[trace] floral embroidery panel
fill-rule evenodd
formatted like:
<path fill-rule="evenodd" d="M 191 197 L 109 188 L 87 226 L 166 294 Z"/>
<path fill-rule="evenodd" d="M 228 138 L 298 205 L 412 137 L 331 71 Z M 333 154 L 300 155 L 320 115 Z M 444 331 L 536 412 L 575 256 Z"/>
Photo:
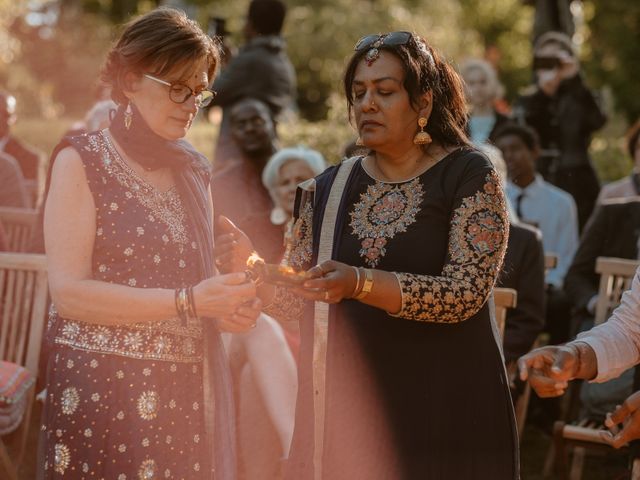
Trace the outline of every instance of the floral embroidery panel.
<path fill-rule="evenodd" d="M 493 287 L 503 259 L 508 235 L 508 222 L 505 203 L 497 175 L 492 171 L 486 178 L 481 190 L 471 196 L 463 198 L 461 204 L 453 213 L 449 238 L 449 261 L 445 264 L 441 276 L 433 276 L 404 273 L 396 273 L 402 289 L 402 310 L 394 316 L 415 320 L 437 322 L 457 322 L 469 318 L 479 311 Z"/>
<path fill-rule="evenodd" d="M 424 194 L 423 186 L 417 178 L 409 182 L 401 184 L 391 184 L 379 182 L 369 186 L 366 192 L 362 194 L 359 201 L 350 214 L 351 218 L 350 226 L 353 234 L 357 236 L 361 243 L 360 255 L 368 266 L 375 268 L 386 253 L 386 247 L 389 240 L 394 238 L 396 234 L 407 231 L 408 227 L 415 222 Z"/>

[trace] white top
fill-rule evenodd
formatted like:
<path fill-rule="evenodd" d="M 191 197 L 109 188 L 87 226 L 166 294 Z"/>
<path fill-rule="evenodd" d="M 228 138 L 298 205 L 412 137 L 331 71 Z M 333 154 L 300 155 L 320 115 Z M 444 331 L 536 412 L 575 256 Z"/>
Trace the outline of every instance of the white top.
<path fill-rule="evenodd" d="M 555 254 L 559 258 L 556 268 L 549 270 L 546 275 L 546 282 L 560 288 L 571 264 L 579 243 L 577 210 L 573 196 L 543 180 L 542 176 L 537 174 L 534 181 L 525 188 L 521 188 L 509 181 L 506 187 L 507 196 L 517 212 L 519 194 L 524 194 L 520 204 L 521 221 L 537 226 L 542 232 L 543 247 L 546 254 Z"/>
<path fill-rule="evenodd" d="M 631 288 L 623 294 L 620 305 L 614 310 L 611 317 L 604 323 L 590 330 L 578 335 L 577 340 L 589 344 L 596 354 L 598 372 L 594 382 L 602 382 L 616 377 L 629 368 L 640 363 L 640 266 L 633 280 Z"/>

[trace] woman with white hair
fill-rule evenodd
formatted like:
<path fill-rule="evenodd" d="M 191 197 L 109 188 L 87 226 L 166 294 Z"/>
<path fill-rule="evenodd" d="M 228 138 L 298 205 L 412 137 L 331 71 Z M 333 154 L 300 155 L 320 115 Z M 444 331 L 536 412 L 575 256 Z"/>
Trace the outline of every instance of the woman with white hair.
<path fill-rule="evenodd" d="M 321 153 L 303 146 L 294 147 L 282 149 L 273 155 L 263 170 L 262 179 L 264 185 L 270 193 L 274 206 L 271 215 L 271 222 L 277 225 L 286 225 L 292 217 L 297 186 L 301 183 L 322 173 L 328 167 Z"/>
<path fill-rule="evenodd" d="M 232 335 L 227 348 L 236 392 L 240 478 L 281 478 L 283 463 L 288 457 L 293 434 L 297 381 L 296 363 L 300 341 L 298 322 L 282 321 L 261 313 L 255 328 L 243 335 Z M 301 146 L 279 150 L 270 158 L 262 173 L 262 180 L 273 201 L 271 220 L 273 224 L 283 226 L 285 236 L 289 233 L 297 185 L 321 173 L 327 165 L 320 152 Z"/>
<path fill-rule="evenodd" d="M 470 111 L 468 126 L 468 133 L 472 141 L 477 145 L 487 142 L 493 142 L 493 137 L 502 124 L 508 122 L 508 117 L 496 111 L 494 104 L 495 100 L 501 97 L 503 88 L 499 81 L 495 70 L 491 64 L 484 60 L 478 59 L 470 59 L 463 64 L 460 71 L 465 83 L 465 91 Z"/>

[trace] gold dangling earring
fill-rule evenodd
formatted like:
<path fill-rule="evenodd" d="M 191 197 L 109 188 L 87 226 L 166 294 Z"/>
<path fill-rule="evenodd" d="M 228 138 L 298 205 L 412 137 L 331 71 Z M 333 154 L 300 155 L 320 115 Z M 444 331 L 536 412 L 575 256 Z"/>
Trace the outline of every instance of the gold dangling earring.
<path fill-rule="evenodd" d="M 424 131 L 424 128 L 427 124 L 427 118 L 421 116 L 418 120 L 418 124 L 420 127 L 420 131 L 414 136 L 413 143 L 417 145 L 428 145 L 432 142 L 432 138 L 429 133 Z"/>
<path fill-rule="evenodd" d="M 364 146 L 364 143 L 361 137 L 359 135 L 355 143 L 356 146 Z"/>
<path fill-rule="evenodd" d="M 128 101 L 124 114 L 124 124 L 126 129 L 129 130 L 131 126 L 133 114 L 131 107 L 131 103 L 129 102 Z"/>

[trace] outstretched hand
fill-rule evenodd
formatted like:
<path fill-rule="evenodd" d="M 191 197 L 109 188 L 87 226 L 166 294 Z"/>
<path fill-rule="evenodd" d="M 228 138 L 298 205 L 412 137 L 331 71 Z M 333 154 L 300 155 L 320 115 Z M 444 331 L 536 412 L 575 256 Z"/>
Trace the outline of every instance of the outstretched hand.
<path fill-rule="evenodd" d="M 605 422 L 605 426 L 610 430 L 600 432 L 601 438 L 606 442 L 615 448 L 619 448 L 625 445 L 632 440 L 640 439 L 640 415 L 639 411 L 640 405 L 640 392 L 636 392 L 627 398 L 622 405 L 617 407 L 613 413 L 608 413 Z M 618 425 L 623 425 L 620 431 Z"/>
<path fill-rule="evenodd" d="M 579 367 L 577 348 L 569 346 L 546 346 L 532 351 L 522 357 L 518 361 L 518 370 L 522 381 L 529 381 L 532 387 L 541 398 L 561 396 L 565 392 L 569 381 L 576 377 Z"/>

